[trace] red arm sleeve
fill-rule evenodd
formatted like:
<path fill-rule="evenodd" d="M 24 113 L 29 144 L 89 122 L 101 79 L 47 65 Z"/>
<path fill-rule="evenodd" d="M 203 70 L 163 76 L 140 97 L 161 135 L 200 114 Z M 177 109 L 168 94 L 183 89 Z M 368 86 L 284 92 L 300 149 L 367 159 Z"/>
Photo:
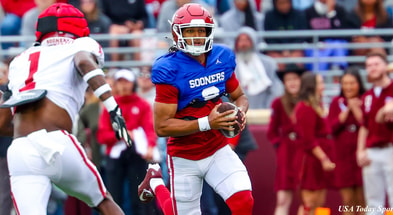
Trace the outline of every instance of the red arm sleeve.
<path fill-rule="evenodd" d="M 268 140 L 274 145 L 278 145 L 280 140 L 279 127 L 279 117 L 280 113 L 279 106 L 280 99 L 276 99 L 272 104 L 272 111 L 269 124 L 268 126 L 267 135 Z"/>
<path fill-rule="evenodd" d="M 231 93 L 235 90 L 236 90 L 239 85 L 239 82 L 237 78 L 236 77 L 235 73 L 233 72 L 232 76 L 227 80 L 226 85 L 226 91 L 227 93 Z"/>
<path fill-rule="evenodd" d="M 147 141 L 149 146 L 153 147 L 156 146 L 157 138 L 157 137 L 154 130 L 153 121 L 153 113 L 151 108 L 149 104 L 146 103 L 145 107 L 143 109 L 141 118 L 144 120 L 141 120 L 141 126 L 143 129 L 146 135 Z"/>
<path fill-rule="evenodd" d="M 312 107 L 301 104 L 301 105 L 296 111 L 296 122 L 297 130 L 299 135 L 305 151 L 311 153 L 312 149 L 319 145 L 317 140 L 316 137 L 316 129 L 317 114 L 315 111 Z"/>
<path fill-rule="evenodd" d="M 97 133 L 97 139 L 99 143 L 107 145 L 107 148 L 111 148 L 118 140 L 117 140 L 111 124 L 110 117 L 108 111 L 105 109 L 104 109 L 101 114 L 99 118 L 98 128 Z"/>
<path fill-rule="evenodd" d="M 155 101 L 157 102 L 171 104 L 177 104 L 178 102 L 178 89 L 175 87 L 171 85 L 165 84 L 157 84 L 156 87 L 156 96 Z"/>
<path fill-rule="evenodd" d="M 333 134 L 335 134 L 339 132 L 342 128 L 344 124 L 339 121 L 339 116 L 341 112 L 341 110 L 338 104 L 338 100 L 336 97 L 331 103 L 329 108 L 329 112 L 328 119 L 332 129 Z"/>

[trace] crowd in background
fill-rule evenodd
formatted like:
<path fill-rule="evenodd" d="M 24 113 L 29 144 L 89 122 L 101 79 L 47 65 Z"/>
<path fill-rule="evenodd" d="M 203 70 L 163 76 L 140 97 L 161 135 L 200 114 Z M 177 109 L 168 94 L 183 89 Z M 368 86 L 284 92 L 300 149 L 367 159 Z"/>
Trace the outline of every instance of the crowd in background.
<path fill-rule="evenodd" d="M 316 207 L 323 206 L 327 189 L 339 189 L 345 205 L 365 205 L 362 178 L 357 156 L 357 136 L 363 117 L 358 115 L 361 108 L 361 97 L 365 90 L 358 70 L 344 60 L 331 63 L 318 63 L 319 70 L 339 69 L 347 70 L 340 78 L 341 93 L 331 102 L 328 116 L 320 105 L 323 94 L 323 80 L 321 75 L 305 72 L 313 69 L 314 65 L 302 64 L 278 64 L 275 59 L 281 57 L 352 56 L 365 56 L 370 53 L 385 55 L 389 52 L 380 47 L 349 50 L 339 44 L 391 41 L 392 37 L 384 36 L 323 37 L 320 42 L 338 45 L 333 48 L 314 50 L 291 50 L 259 52 L 257 47 L 260 42 L 257 36 L 258 31 L 322 30 L 380 28 L 393 28 L 393 2 L 388 0 L 229 0 L 60 0 L 0 0 L 2 7 L 0 11 L 1 35 L 17 35 L 34 36 L 35 22 L 40 12 L 55 2 L 68 2 L 79 8 L 85 15 L 92 34 L 139 34 L 148 29 L 163 32 L 171 32 L 168 22 L 179 7 L 190 2 L 200 3 L 213 12 L 217 25 L 216 31 L 237 32 L 235 39 L 216 41 L 232 47 L 236 55 L 236 75 L 250 102 L 250 109 L 270 108 L 274 110 L 269 127 L 269 138 L 277 152 L 277 174 L 276 179 L 277 203 L 276 214 L 287 214 L 295 190 L 301 188 L 303 204 L 299 209 L 303 214 L 314 211 Z M 108 68 L 107 77 L 120 106 L 124 105 L 130 113 L 123 113 L 133 133 L 133 139 L 139 139 L 139 148 L 132 150 L 118 143 L 111 132 L 108 114 L 91 91 L 86 91 L 86 100 L 74 132 L 85 148 L 94 164 L 100 169 L 115 200 L 130 214 L 161 214 L 157 204 L 146 205 L 139 203 L 136 190 L 145 173 L 147 162 L 160 162 L 165 168 L 165 139 L 157 138 L 153 131 L 152 112 L 155 90 L 151 80 L 151 66 L 134 68 Z M 47 208 L 49 214 L 80 214 L 96 213 L 77 200 L 55 192 L 52 196 L 53 208 Z M 246 129 L 233 146 L 243 160 L 249 150 L 255 149 L 256 145 L 252 136 Z M 101 46 L 115 48 L 120 46 L 137 47 L 145 45 L 146 41 L 134 39 L 102 41 Z M 135 53 L 131 56 L 114 52 L 105 56 L 112 61 L 153 59 L 158 56 L 146 56 L 142 53 Z M 10 195 L 3 198 L 1 194 L 7 193 L 7 181 L 0 178 L 0 213 L 9 215 L 10 205 Z M 288 38 L 266 38 L 266 44 L 309 43 L 309 38 Z M 0 171 L 6 171 L 5 152 L 10 140 L 0 138 Z M 210 201 L 204 201 L 204 214 L 219 214 L 220 204 L 215 205 Z M 10 56 L 5 56 L 4 63 L 0 63 L 0 85 L 6 84 L 7 63 Z M 2 43 L 0 51 L 16 47 L 29 47 L 34 41 L 21 43 Z M 302 137 L 310 141 L 301 150 L 292 148 Z M 327 180 L 333 172 L 337 177 L 332 180 Z M 356 85 L 355 89 L 348 89 L 348 85 Z M 359 68 L 366 68 L 365 64 L 358 64 Z M 298 119 L 308 119 L 300 124 Z M 204 198 L 218 198 L 210 195 Z M 298 172 L 306 174 L 299 177 Z"/>
<path fill-rule="evenodd" d="M 169 21 L 176 10 L 184 4 L 192 2 L 199 3 L 210 10 L 214 17 L 216 25 L 216 32 L 235 32 L 243 26 L 248 26 L 257 31 L 323 30 L 350 29 L 380 29 L 393 27 L 393 1 L 387 0 L 305 0 L 299 1 L 293 0 L 151 0 L 117 1 L 113 2 L 108 0 L 26 0 L 20 1 L 2 0 L 0 13 L 1 35 L 13 35 L 34 36 L 35 21 L 39 13 L 53 3 L 58 2 L 67 2 L 79 8 L 86 16 L 92 34 L 104 34 L 119 35 L 132 34 L 136 35 L 145 32 L 171 32 Z M 386 53 L 386 49 L 381 47 L 349 49 L 344 46 L 348 43 L 376 43 L 390 41 L 393 36 L 357 36 L 348 37 L 321 37 L 319 42 L 327 44 L 328 48 L 316 50 L 312 49 L 298 50 L 266 51 L 265 54 L 274 58 L 285 57 L 328 57 L 363 56 L 370 51 L 375 51 Z M 171 46 L 171 42 L 163 38 L 147 39 L 114 39 L 101 41 L 102 47 L 147 47 L 154 48 Z M 120 61 L 125 59 L 140 60 L 152 62 L 157 55 L 162 53 L 157 53 L 152 56 L 145 53 L 135 52 L 130 55 L 114 52 L 106 55 L 107 59 L 113 61 Z M 306 43 L 311 42 L 311 38 L 291 37 L 281 37 L 277 38 L 267 38 L 257 43 L 264 42 L 270 45 L 277 44 Z M 343 69 L 349 67 L 344 58 L 331 63 L 321 62 L 317 65 L 308 64 L 304 65 L 309 70 L 316 66 L 322 71 L 336 68 Z M 2 51 L 14 47 L 28 47 L 35 41 L 25 41 L 16 43 L 6 42 L 1 43 Z M 224 43 L 232 47 L 234 46 L 233 38 L 218 39 L 214 42 Z M 285 64 L 278 64 L 279 69 L 284 69 Z"/>

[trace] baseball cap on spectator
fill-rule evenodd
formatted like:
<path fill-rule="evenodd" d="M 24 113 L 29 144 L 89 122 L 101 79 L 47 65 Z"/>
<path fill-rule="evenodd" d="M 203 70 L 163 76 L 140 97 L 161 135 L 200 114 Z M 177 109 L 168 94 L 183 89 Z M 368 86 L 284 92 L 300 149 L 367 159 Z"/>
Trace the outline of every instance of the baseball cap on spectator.
<path fill-rule="evenodd" d="M 133 71 L 126 69 L 120 69 L 122 70 L 118 70 L 114 75 L 114 79 L 117 80 L 121 79 L 122 78 L 126 80 L 131 82 L 135 82 L 136 78 L 136 76 Z"/>

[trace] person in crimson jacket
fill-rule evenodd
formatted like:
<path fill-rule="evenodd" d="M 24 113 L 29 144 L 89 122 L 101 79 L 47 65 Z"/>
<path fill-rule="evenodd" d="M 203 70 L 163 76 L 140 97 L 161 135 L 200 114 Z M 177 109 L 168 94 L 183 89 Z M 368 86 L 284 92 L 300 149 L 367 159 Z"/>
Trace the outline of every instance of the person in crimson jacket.
<path fill-rule="evenodd" d="M 131 70 L 121 69 L 114 74 L 115 84 L 118 94 L 115 98 L 122 110 L 123 117 L 127 119 L 126 125 L 128 132 L 134 141 L 134 145 L 140 144 L 141 135 L 147 137 L 141 141 L 147 143 L 147 153 L 143 154 L 138 150 L 139 146 L 135 146 L 136 150 L 131 147 L 127 147 L 123 141 L 118 141 L 113 133 L 112 126 L 109 114 L 106 109 L 102 113 L 99 120 L 99 125 L 97 133 L 97 138 L 100 143 L 106 145 L 107 162 L 105 168 L 106 172 L 108 189 L 117 203 L 122 204 L 124 193 L 124 183 L 126 180 L 129 185 L 129 192 L 132 212 L 137 215 L 148 214 L 149 210 L 153 210 L 153 204 L 143 204 L 138 200 L 137 191 L 138 184 L 143 180 L 147 166 L 147 161 L 153 160 L 153 150 L 156 144 L 157 137 L 153 128 L 153 114 L 149 103 L 136 94 L 136 76 Z"/>
<path fill-rule="evenodd" d="M 335 178 L 335 184 L 340 190 L 343 205 L 354 206 L 360 205 L 360 206 L 364 207 L 364 197 L 363 193 L 361 169 L 357 164 L 356 160 L 357 138 L 360 125 L 362 122 L 361 97 L 365 90 L 364 86 L 357 68 L 351 67 L 342 75 L 340 80 L 341 88 L 341 94 L 333 99 L 330 105 L 329 114 L 328 118 L 331 124 L 335 146 L 336 159 Z"/>
<path fill-rule="evenodd" d="M 299 137 L 300 144 L 304 152 L 303 165 L 302 165 L 300 190 L 303 204 L 300 209 L 300 213 L 305 215 L 314 214 L 315 209 L 324 205 L 327 191 L 332 185 L 333 171 L 336 165 L 332 162 L 333 156 L 333 148 L 334 144 L 331 135 L 331 129 L 324 112 L 322 104 L 322 99 L 324 88 L 323 77 L 319 74 L 307 72 L 302 75 L 300 94 L 299 92 L 299 101 L 295 108 L 295 130 Z"/>
<path fill-rule="evenodd" d="M 272 109 L 272 113 L 268 129 L 267 136 L 269 140 L 274 146 L 276 148 L 277 164 L 275 180 L 275 190 L 277 193 L 277 200 L 275 214 L 289 214 L 289 210 L 292 200 L 294 191 L 298 188 L 300 175 L 299 173 L 300 169 L 302 151 L 299 149 L 297 137 L 292 119 L 293 111 L 297 102 L 297 97 L 300 90 L 301 81 L 300 77 L 304 70 L 299 68 L 294 64 L 288 64 L 286 70 L 277 72 L 278 76 L 283 82 L 285 90 L 284 95 L 274 100 L 271 107 Z"/>
<path fill-rule="evenodd" d="M 375 210 L 375 215 L 383 214 L 384 212 L 377 209 L 384 207 L 386 200 L 385 193 L 387 193 L 389 205 L 393 205 L 393 185 L 391 182 L 393 179 L 393 153 L 392 134 L 393 128 L 391 118 L 387 112 L 389 109 L 387 105 L 391 103 L 393 96 L 393 84 L 388 75 L 388 61 L 385 55 L 377 52 L 367 54 L 365 64 L 368 80 L 374 86 L 364 94 L 362 98 L 362 102 L 363 122 L 359 130 L 357 152 L 357 159 L 358 165 L 362 167 L 362 171 L 366 204 L 371 210 Z"/>

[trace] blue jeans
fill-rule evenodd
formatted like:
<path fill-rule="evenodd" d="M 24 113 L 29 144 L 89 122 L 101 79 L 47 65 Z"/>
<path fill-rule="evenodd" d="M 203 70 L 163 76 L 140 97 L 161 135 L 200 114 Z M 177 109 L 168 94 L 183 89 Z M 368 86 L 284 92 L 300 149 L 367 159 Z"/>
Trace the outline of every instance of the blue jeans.
<path fill-rule="evenodd" d="M 324 41 L 323 42 L 328 46 L 332 46 L 325 48 L 316 50 L 316 51 L 313 49 L 309 49 L 305 50 L 305 55 L 308 57 L 317 58 L 322 57 L 320 58 L 329 57 L 340 57 L 343 59 L 340 59 L 335 62 L 326 62 L 320 59 L 318 63 L 317 62 L 318 70 L 319 71 L 325 71 L 331 69 L 332 65 L 338 67 L 342 69 L 346 69 L 348 67 L 348 63 L 345 59 L 346 56 L 348 56 L 349 50 L 343 46 L 347 43 L 347 41 L 338 39 L 328 39 Z M 315 69 L 313 63 L 311 63 L 306 65 L 306 69 L 309 70 L 313 70 Z"/>
<path fill-rule="evenodd" d="M 20 34 L 21 24 L 21 18 L 15 14 L 9 13 L 5 15 L 1 24 L 0 32 L 2 36 L 18 35 Z M 5 50 L 16 45 L 13 43 L 2 43 L 1 45 L 3 50 Z"/>

